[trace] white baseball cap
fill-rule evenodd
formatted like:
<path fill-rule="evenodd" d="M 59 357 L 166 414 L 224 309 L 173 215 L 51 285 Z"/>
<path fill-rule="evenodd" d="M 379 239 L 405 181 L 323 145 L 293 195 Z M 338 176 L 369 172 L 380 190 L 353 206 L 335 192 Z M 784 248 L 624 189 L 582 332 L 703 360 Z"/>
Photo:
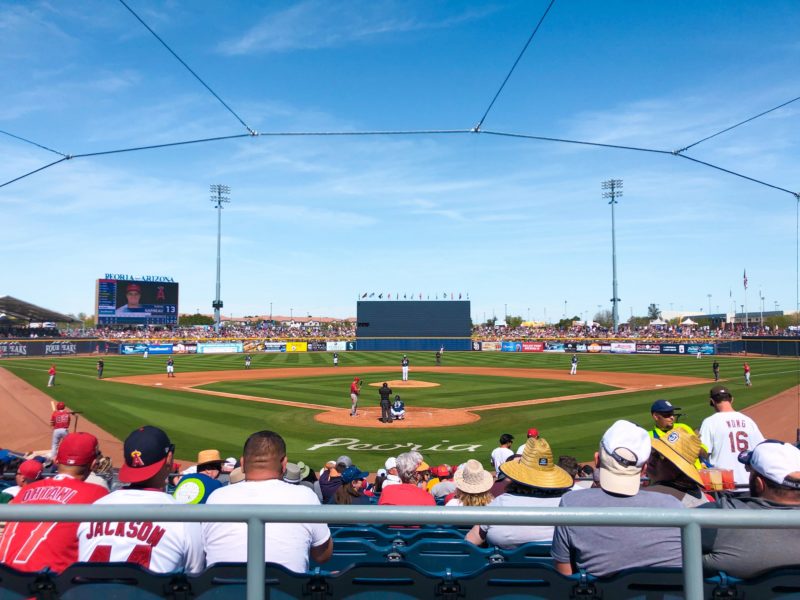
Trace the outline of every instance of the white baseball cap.
<path fill-rule="evenodd" d="M 397 464 L 396 457 L 389 457 L 385 462 L 385 469 L 388 471 L 392 469 L 397 467 Z"/>
<path fill-rule="evenodd" d="M 629 496 L 637 495 L 640 487 L 641 470 L 649 458 L 651 451 L 651 441 L 647 432 L 642 428 L 628 421 L 618 420 L 604 434 L 600 444 L 600 487 L 609 492 Z"/>
<path fill-rule="evenodd" d="M 796 489 L 800 489 L 800 481 L 796 480 L 800 474 L 800 449 L 791 444 L 776 440 L 766 440 L 756 446 L 752 451 L 742 452 L 739 456 L 739 461 L 769 480 L 779 485 Z"/>

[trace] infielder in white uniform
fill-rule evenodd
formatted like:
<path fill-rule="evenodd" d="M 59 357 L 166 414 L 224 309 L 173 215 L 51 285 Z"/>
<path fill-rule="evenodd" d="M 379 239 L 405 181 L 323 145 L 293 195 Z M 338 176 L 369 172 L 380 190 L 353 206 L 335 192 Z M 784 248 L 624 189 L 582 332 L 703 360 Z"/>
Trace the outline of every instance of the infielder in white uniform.
<path fill-rule="evenodd" d="M 405 353 L 401 362 L 402 372 L 402 381 L 408 381 L 409 361 Z"/>
<path fill-rule="evenodd" d="M 153 522 L 149 521 L 123 522 L 94 521 L 81 523 L 78 528 L 79 560 L 86 562 L 128 562 L 138 564 L 154 572 L 163 573 L 184 570 L 190 573 L 200 573 L 205 566 L 200 523 L 182 522 Z M 157 428 L 147 426 L 130 433 L 124 444 L 125 464 L 118 473 L 120 481 L 131 484 L 129 488 L 117 490 L 98 500 L 95 504 L 170 505 L 180 503 L 162 491 L 173 464 L 173 446 L 164 432 Z"/>
<path fill-rule="evenodd" d="M 703 444 L 707 446 L 709 454 L 709 460 L 713 467 L 733 470 L 735 483 L 739 485 L 747 485 L 749 481 L 749 474 L 743 464 L 738 461 L 738 457 L 741 452 L 752 450 L 765 439 L 755 422 L 749 417 L 733 409 L 733 397 L 725 386 L 718 385 L 712 388 L 710 394 L 710 404 L 717 412 L 703 421 L 701 425 L 699 434 Z"/>
<path fill-rule="evenodd" d="M 570 375 L 576 375 L 577 372 L 578 358 L 576 354 L 573 354 L 572 358 L 571 359 L 571 364 Z"/>

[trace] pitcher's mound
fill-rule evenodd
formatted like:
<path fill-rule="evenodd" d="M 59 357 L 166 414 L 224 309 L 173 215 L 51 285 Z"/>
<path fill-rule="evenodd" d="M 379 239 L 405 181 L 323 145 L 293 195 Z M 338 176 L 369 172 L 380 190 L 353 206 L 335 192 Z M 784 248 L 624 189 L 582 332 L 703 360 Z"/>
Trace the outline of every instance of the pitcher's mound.
<path fill-rule="evenodd" d="M 320 413 L 314 417 L 317 422 L 342 426 L 350 428 L 394 428 L 398 429 L 427 428 L 468 424 L 479 420 L 481 416 L 462 409 L 445 409 L 422 407 L 406 407 L 406 419 L 393 421 L 390 425 L 380 422 L 381 412 L 380 408 L 371 406 L 363 408 L 359 405 L 357 417 L 351 417 L 348 409 L 332 409 Z"/>
<path fill-rule="evenodd" d="M 417 380 L 401 381 L 403 380 L 391 380 L 386 382 L 390 388 L 394 389 L 397 388 L 428 388 L 441 386 L 437 383 Z M 379 382 L 375 383 L 368 384 L 373 387 L 381 387 L 384 382 Z"/>

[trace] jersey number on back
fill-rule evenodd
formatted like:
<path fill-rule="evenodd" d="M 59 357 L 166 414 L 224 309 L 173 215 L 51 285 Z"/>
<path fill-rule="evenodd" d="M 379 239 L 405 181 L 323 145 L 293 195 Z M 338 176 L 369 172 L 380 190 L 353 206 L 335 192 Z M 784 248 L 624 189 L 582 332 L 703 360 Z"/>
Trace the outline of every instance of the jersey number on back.
<path fill-rule="evenodd" d="M 141 544 L 135 546 L 127 558 L 124 562 L 136 564 L 146 568 L 150 567 L 152 547 L 146 544 Z M 94 550 L 91 555 L 88 562 L 100 562 L 104 563 L 111 562 L 111 557 L 112 545 L 98 545 Z"/>
<path fill-rule="evenodd" d="M 743 431 L 734 432 L 729 432 L 730 452 L 737 453 L 749 450 L 749 441 L 747 432 Z"/>

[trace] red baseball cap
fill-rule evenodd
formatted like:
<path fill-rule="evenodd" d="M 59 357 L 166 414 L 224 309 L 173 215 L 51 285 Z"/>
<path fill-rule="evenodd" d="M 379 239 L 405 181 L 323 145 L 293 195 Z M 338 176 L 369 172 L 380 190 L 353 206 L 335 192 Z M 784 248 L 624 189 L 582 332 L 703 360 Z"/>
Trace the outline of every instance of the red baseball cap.
<path fill-rule="evenodd" d="M 18 468 L 17 474 L 21 475 L 26 479 L 32 481 L 38 479 L 42 472 L 43 464 L 36 460 L 30 459 L 21 463 Z"/>
<path fill-rule="evenodd" d="M 530 428 L 527 433 L 527 437 L 538 437 L 539 434 L 538 429 L 534 428 Z"/>
<path fill-rule="evenodd" d="M 124 483 L 137 483 L 145 481 L 156 475 L 166 462 L 169 453 L 174 451 L 174 446 L 170 441 L 166 433 L 157 427 L 149 426 L 143 426 L 132 432 L 126 439 L 124 443 L 124 455 L 125 463 L 120 469 L 118 476 L 119 480 Z"/>
<path fill-rule="evenodd" d="M 126 289 L 126 293 L 132 291 L 141 292 L 141 287 L 137 284 L 133 283 L 128 285 Z"/>
<path fill-rule="evenodd" d="M 58 410 L 62 410 L 66 407 L 65 406 L 64 402 L 58 402 L 56 405 L 56 409 Z"/>
<path fill-rule="evenodd" d="M 64 437 L 59 446 L 56 459 L 57 463 L 62 465 L 77 466 L 87 466 L 92 464 L 99 454 L 98 440 L 95 436 L 86 432 L 71 433 Z"/>

